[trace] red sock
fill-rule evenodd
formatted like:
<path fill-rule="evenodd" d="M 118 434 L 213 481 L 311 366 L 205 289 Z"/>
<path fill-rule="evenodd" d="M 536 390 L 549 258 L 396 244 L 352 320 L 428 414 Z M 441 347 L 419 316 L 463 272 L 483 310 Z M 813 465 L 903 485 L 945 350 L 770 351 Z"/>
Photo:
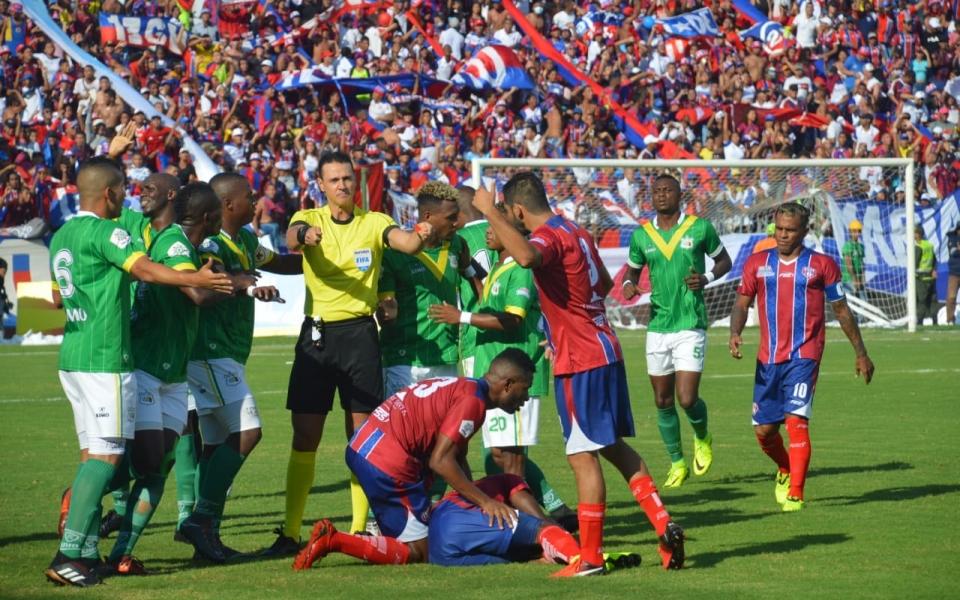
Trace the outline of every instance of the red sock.
<path fill-rule="evenodd" d="M 578 503 L 578 515 L 581 546 L 581 560 L 595 566 L 604 564 L 602 556 L 603 548 L 603 530 L 606 503 L 594 504 Z"/>
<path fill-rule="evenodd" d="M 656 487 L 653 482 L 652 477 L 648 475 L 637 479 L 630 483 L 630 488 L 632 493 L 644 511 L 651 523 L 654 527 L 658 536 L 662 535 L 666 530 L 667 523 L 670 521 L 670 517 L 660 498 Z"/>
<path fill-rule="evenodd" d="M 790 459 L 784 445 L 782 436 L 779 431 L 774 436 L 766 437 L 757 434 L 757 439 L 763 452 L 769 456 L 777 465 L 782 473 L 791 473 L 791 467 Z"/>
<path fill-rule="evenodd" d="M 797 417 L 786 418 L 786 427 L 790 441 L 789 448 L 789 459 L 791 478 L 789 496 L 797 497 L 802 500 L 806 474 L 809 466 L 811 454 L 811 447 L 808 429 L 808 421 Z"/>
<path fill-rule="evenodd" d="M 330 549 L 374 564 L 384 565 L 389 564 L 406 564 L 409 557 L 409 549 L 406 544 L 395 539 L 387 537 L 360 536 L 339 532 L 335 532 Z"/>
<path fill-rule="evenodd" d="M 538 542 L 543 549 L 543 557 L 551 562 L 560 562 L 569 563 L 571 558 L 581 553 L 579 545 L 570 533 L 555 525 L 548 525 L 539 532 L 538 538 Z"/>

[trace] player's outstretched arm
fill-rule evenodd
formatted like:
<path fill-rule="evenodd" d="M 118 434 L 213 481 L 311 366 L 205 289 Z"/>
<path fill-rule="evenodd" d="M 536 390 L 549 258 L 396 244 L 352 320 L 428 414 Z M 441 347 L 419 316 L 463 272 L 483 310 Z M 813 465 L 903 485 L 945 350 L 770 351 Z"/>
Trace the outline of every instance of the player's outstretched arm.
<path fill-rule="evenodd" d="M 227 274 L 215 272 L 212 267 L 213 260 L 209 261 L 198 271 L 178 271 L 157 263 L 144 256 L 133 264 L 130 269 L 130 273 L 137 279 L 144 282 L 177 287 L 185 287 L 200 288 L 226 294 L 232 293 L 234 289 L 232 280 Z"/>
<path fill-rule="evenodd" d="M 409 231 L 394 227 L 390 229 L 387 235 L 387 241 L 390 248 L 411 255 L 419 253 L 423 249 L 424 243 L 435 235 L 431 224 L 425 222 L 421 222 L 416 224 L 413 230 Z"/>
<path fill-rule="evenodd" d="M 871 382 L 875 368 L 867 353 L 856 318 L 850 309 L 845 298 L 831 303 L 841 327 L 853 346 L 856 356 L 855 368 L 856 376 L 860 377 L 863 373 L 866 385 Z"/>
<path fill-rule="evenodd" d="M 522 268 L 535 269 L 542 265 L 543 257 L 539 249 L 531 243 L 510 223 L 506 219 L 495 206 L 495 197 L 493 192 L 487 190 L 485 186 L 481 186 L 474 196 L 473 203 L 474 207 L 486 217 L 490 227 L 494 229 L 505 248 L 514 259 Z"/>
<path fill-rule="evenodd" d="M 217 291 L 189 286 L 181 286 L 180 290 L 197 306 L 211 306 L 219 303 L 235 295 L 248 295 L 251 288 L 255 288 L 259 274 L 255 272 L 226 273 L 231 280 L 231 291 L 225 294 Z M 208 263 L 213 270 L 220 270 L 219 263 L 209 258 Z"/>
<path fill-rule="evenodd" d="M 303 273 L 303 260 L 302 256 L 292 254 L 280 255 L 276 254 L 268 263 L 261 265 L 260 269 L 271 273 L 283 275 L 294 275 Z"/>
<path fill-rule="evenodd" d="M 729 343 L 729 349 L 732 356 L 736 359 L 741 359 L 742 355 L 739 349 L 742 344 L 741 334 L 746 323 L 752 296 L 738 294 L 730 316 L 730 321 L 731 333 Z"/>
<path fill-rule="evenodd" d="M 461 311 L 456 307 L 445 302 L 441 304 L 433 304 L 428 307 L 428 317 L 435 322 L 454 325 L 461 323 L 471 325 L 480 329 L 489 330 L 514 331 L 519 327 L 523 319 L 517 315 L 505 312 L 489 313 L 470 313 Z"/>
<path fill-rule="evenodd" d="M 464 473 L 459 460 L 459 449 L 453 440 L 440 432 L 437 441 L 429 460 L 429 467 L 467 500 L 480 507 L 483 512 L 488 515 L 490 527 L 497 524 L 500 529 L 507 527 L 514 527 L 516 522 L 516 513 L 508 506 L 491 498 L 473 484 L 469 477 Z"/>

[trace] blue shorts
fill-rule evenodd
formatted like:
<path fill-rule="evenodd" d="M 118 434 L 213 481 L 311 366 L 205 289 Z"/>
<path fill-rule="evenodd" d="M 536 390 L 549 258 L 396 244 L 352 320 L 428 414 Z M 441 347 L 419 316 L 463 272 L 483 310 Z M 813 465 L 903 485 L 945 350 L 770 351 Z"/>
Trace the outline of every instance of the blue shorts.
<path fill-rule="evenodd" d="M 556 402 L 568 455 L 598 450 L 615 444 L 619 438 L 635 436 L 624 362 L 620 361 L 612 364 L 571 375 L 558 376 L 554 378 Z"/>
<path fill-rule="evenodd" d="M 423 481 L 412 483 L 397 480 L 370 463 L 349 446 L 346 451 L 346 463 L 357 478 L 368 500 L 378 525 L 383 535 L 397 539 L 402 542 L 413 542 L 427 537 L 427 526 L 430 516 L 430 499 Z"/>
<path fill-rule="evenodd" d="M 784 422 L 786 415 L 794 415 L 809 420 L 819 371 L 819 364 L 810 358 L 776 364 L 767 364 L 757 363 L 755 379 L 753 410 L 753 425 L 762 425 Z"/>
<path fill-rule="evenodd" d="M 518 511 L 518 522 L 515 530 L 507 527 L 502 530 L 496 525 L 490 526 L 488 516 L 478 509 L 468 509 L 449 501 L 442 501 L 434 510 L 430 520 L 428 541 L 429 563 L 442 566 L 474 566 L 528 561 L 543 555 L 537 540 L 537 534 L 542 521 L 535 517 Z"/>

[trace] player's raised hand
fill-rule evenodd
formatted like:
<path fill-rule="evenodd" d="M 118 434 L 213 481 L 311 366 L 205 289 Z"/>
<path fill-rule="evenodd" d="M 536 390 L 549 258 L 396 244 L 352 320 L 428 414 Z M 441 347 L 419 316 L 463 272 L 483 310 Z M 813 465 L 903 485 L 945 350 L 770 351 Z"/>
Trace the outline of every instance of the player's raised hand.
<path fill-rule="evenodd" d="M 492 499 L 489 499 L 481 508 L 482 512 L 489 516 L 488 524 L 492 527 L 496 524 L 502 531 L 505 527 L 515 528 L 517 520 L 517 515 L 515 510 L 505 504 Z"/>
<path fill-rule="evenodd" d="M 232 279 L 228 274 L 214 272 L 214 259 L 208 259 L 199 271 L 195 274 L 196 278 L 196 283 L 192 287 L 207 289 L 223 293 L 229 294 L 233 293 L 234 288 Z"/>
<path fill-rule="evenodd" d="M 863 374 L 865 380 L 865 384 L 869 385 L 872 379 L 875 369 L 874 365 L 871 360 L 867 355 L 861 357 L 857 357 L 855 365 L 856 375 L 859 378 Z"/>
<path fill-rule="evenodd" d="M 742 337 L 738 334 L 731 334 L 729 342 L 729 349 L 732 356 L 736 359 L 741 359 L 742 355 L 739 349 L 742 344 Z M 872 364 L 871 366 L 871 374 L 872 372 Z"/>
<path fill-rule="evenodd" d="M 706 283 L 706 277 L 695 270 L 693 266 L 689 267 L 690 274 L 683 278 L 688 289 L 692 291 L 700 290 L 704 288 Z"/>
<path fill-rule="evenodd" d="M 433 304 L 428 307 L 428 317 L 435 322 L 453 325 L 460 324 L 461 311 L 454 306 L 444 302 L 441 304 Z"/>
<path fill-rule="evenodd" d="M 255 299 L 265 302 L 277 302 L 285 305 L 285 300 L 280 296 L 280 292 L 273 286 L 263 286 L 254 288 L 252 294 Z"/>
<path fill-rule="evenodd" d="M 640 294 L 639 289 L 635 282 L 624 279 L 622 286 L 622 292 L 624 299 L 628 301 L 634 298 Z"/>
<path fill-rule="evenodd" d="M 496 211 L 495 202 L 495 193 L 490 191 L 481 182 L 477 191 L 474 196 L 472 203 L 477 210 L 486 216 Z"/>

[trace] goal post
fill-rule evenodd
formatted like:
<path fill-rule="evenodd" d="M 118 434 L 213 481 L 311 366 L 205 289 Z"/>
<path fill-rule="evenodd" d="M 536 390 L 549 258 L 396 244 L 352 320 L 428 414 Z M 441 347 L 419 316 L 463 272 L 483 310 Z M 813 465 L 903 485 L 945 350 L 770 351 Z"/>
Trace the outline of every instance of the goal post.
<path fill-rule="evenodd" d="M 854 219 L 863 221 L 865 288 L 858 295 L 848 294 L 850 306 L 865 326 L 916 328 L 916 250 L 914 240 L 916 181 L 914 160 L 908 158 L 721 160 L 700 161 L 670 160 L 472 158 L 472 181 L 499 188 L 517 171 L 534 171 L 544 180 L 553 208 L 590 230 L 615 281 L 624 267 L 631 231 L 656 215 L 649 204 L 649 189 L 655 176 L 668 172 L 682 181 L 681 210 L 711 220 L 735 262 L 731 273 L 707 286 L 709 320 L 713 326 L 722 325 L 732 306 L 743 263 L 771 221 L 776 206 L 785 201 L 798 201 L 811 209 L 811 229 L 805 244 L 842 262 L 842 249 L 849 236 L 847 225 Z M 612 321 L 623 327 L 645 327 L 649 313 L 649 293 L 627 304 L 616 287 L 608 300 Z"/>

